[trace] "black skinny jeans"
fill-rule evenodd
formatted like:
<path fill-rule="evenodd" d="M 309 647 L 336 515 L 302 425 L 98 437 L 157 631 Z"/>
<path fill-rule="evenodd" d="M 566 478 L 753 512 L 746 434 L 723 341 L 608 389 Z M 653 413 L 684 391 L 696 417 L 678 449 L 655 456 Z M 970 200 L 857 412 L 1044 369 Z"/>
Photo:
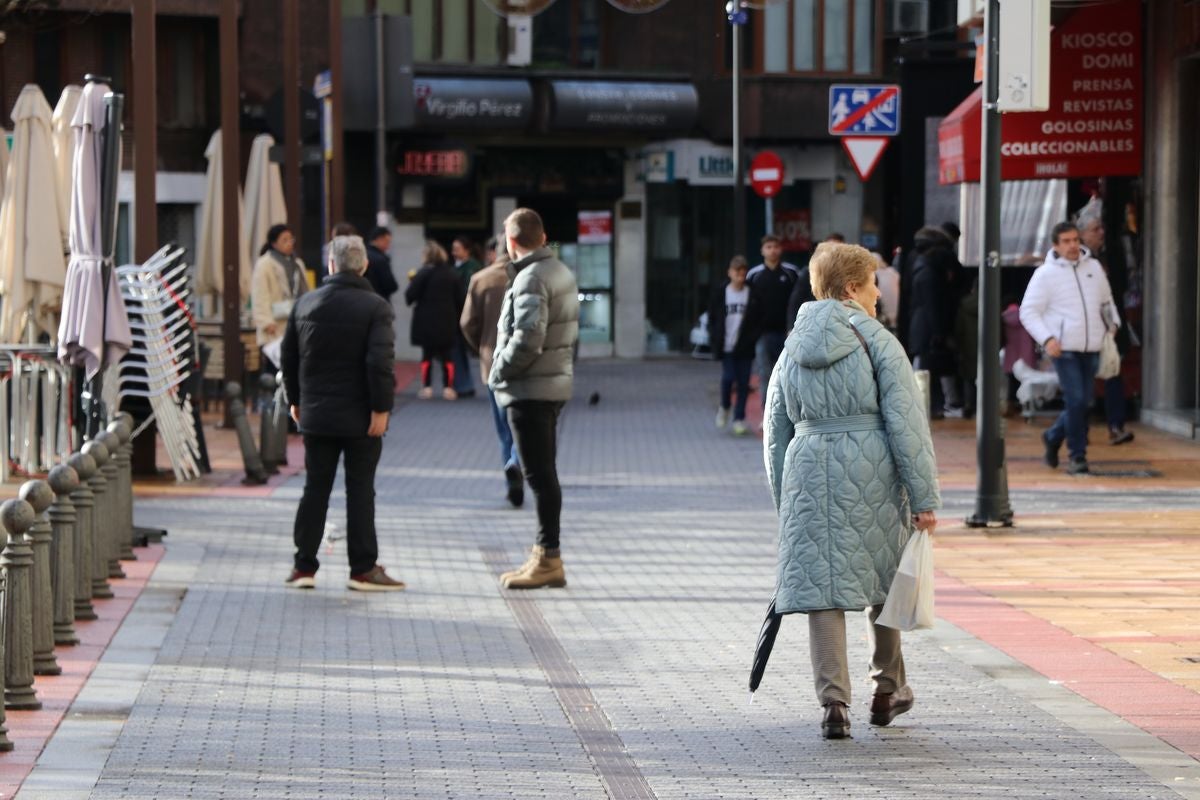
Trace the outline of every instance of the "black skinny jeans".
<path fill-rule="evenodd" d="M 556 445 L 557 421 L 564 403 L 560 402 L 533 400 L 514 401 L 507 409 L 508 416 L 524 475 L 536 500 L 538 531 L 536 544 L 548 549 L 558 549 L 559 542 L 562 495 L 556 468 Z"/>
<path fill-rule="evenodd" d="M 382 448 L 382 437 L 330 437 L 305 434 L 304 438 L 306 479 L 294 526 L 295 569 L 304 572 L 316 572 L 319 566 L 317 555 L 323 538 L 330 496 L 336 475 L 339 457 L 344 454 L 347 524 L 346 538 L 351 576 L 364 574 L 376 566 L 378 550 L 375 522 L 375 475 Z"/>

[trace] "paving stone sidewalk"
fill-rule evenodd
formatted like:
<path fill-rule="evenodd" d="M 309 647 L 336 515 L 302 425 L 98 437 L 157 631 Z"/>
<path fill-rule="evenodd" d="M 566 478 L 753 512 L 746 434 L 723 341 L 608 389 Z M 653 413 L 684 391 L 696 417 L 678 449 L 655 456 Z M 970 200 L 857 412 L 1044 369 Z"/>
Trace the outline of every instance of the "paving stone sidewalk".
<path fill-rule="evenodd" d="M 404 404 L 386 440 L 377 490 L 382 561 L 411 585 L 402 595 L 360 595 L 345 590 L 345 543 L 334 541 L 312 593 L 286 589 L 291 522 L 303 479 L 295 477 L 267 498 L 166 497 L 138 504 L 139 522 L 169 527 L 168 552 L 147 593 L 153 625 L 132 614 L 130 634 L 105 656 L 110 671 L 154 648 L 152 666 L 135 680 L 104 694 L 82 697 L 18 796 L 22 798 L 832 798 L 1200 798 L 1197 763 L 948 625 L 906 637 L 908 670 L 919 704 L 890 729 L 870 729 L 863 704 L 869 699 L 864 629 L 855 626 L 850 655 L 859 669 L 852 742 L 820 740 L 802 617 L 787 618 L 762 688 L 751 706 L 745 686 L 751 651 L 773 583 L 775 534 L 757 439 L 722 436 L 713 429 L 714 374 L 709 363 L 584 363 L 576 385 L 580 399 L 599 391 L 600 403 L 568 405 L 560 442 L 568 589 L 521 594 L 499 591 L 494 572 L 521 560 L 532 536 L 534 512 L 506 508 L 487 400 Z M 177 599 L 178 611 L 163 619 L 163 597 Z M 330 519 L 343 521 L 337 499 Z"/>

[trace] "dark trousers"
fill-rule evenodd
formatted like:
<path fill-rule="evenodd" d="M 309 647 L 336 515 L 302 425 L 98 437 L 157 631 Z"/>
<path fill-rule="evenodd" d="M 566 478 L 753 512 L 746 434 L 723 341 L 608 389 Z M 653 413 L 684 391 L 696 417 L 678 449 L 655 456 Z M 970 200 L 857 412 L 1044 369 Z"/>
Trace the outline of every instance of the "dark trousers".
<path fill-rule="evenodd" d="M 760 402 L 765 409 L 766 394 L 769 381 L 776 363 L 783 349 L 787 336 L 787 332 L 766 332 L 761 335 L 756 344 L 756 358 L 758 367 Z"/>
<path fill-rule="evenodd" d="M 344 454 L 347 525 L 346 537 L 351 575 L 360 575 L 372 569 L 377 563 L 378 548 L 375 524 L 375 474 L 382 447 L 382 437 L 329 437 L 304 434 L 306 479 L 294 526 L 295 556 L 295 569 L 304 572 L 314 572 L 320 567 L 317 555 L 323 538 L 330 496 L 335 479 L 339 458 Z"/>
<path fill-rule="evenodd" d="M 726 352 L 722 358 L 722 373 L 720 389 L 720 407 L 726 410 L 730 409 L 732 402 L 732 393 L 735 386 L 737 391 L 736 405 L 734 409 L 733 420 L 738 421 L 744 420 L 753 362 L 753 358 L 740 358 Z"/>
<path fill-rule="evenodd" d="M 537 544 L 548 549 L 559 548 L 560 521 L 562 502 L 562 495 L 557 473 L 556 460 L 557 421 L 564 404 L 559 402 L 532 400 L 514 401 L 507 409 L 509 421 L 517 448 L 523 473 L 536 499 L 538 522 Z"/>
<path fill-rule="evenodd" d="M 1105 380 L 1104 390 L 1105 394 L 1105 410 L 1109 429 L 1115 431 L 1124 429 L 1125 423 L 1125 389 L 1122 376 L 1118 375 Z"/>
<path fill-rule="evenodd" d="M 474 387 L 467 347 L 461 333 L 457 338 L 451 352 L 454 368 L 452 375 L 452 387 L 460 394 L 474 392 Z"/>
<path fill-rule="evenodd" d="M 442 384 L 444 388 L 454 388 L 456 368 L 453 359 L 452 351 L 447 349 L 433 349 L 423 346 L 421 360 L 422 385 L 429 388 L 432 384 L 432 366 L 435 359 L 441 362 L 442 370 Z"/>
<path fill-rule="evenodd" d="M 1056 445 L 1066 441 L 1070 458 L 1074 460 L 1086 460 L 1088 415 L 1094 391 L 1094 382 L 1099 360 L 1099 353 L 1067 351 L 1053 361 L 1063 397 L 1064 410 L 1045 435 L 1049 442 Z"/>

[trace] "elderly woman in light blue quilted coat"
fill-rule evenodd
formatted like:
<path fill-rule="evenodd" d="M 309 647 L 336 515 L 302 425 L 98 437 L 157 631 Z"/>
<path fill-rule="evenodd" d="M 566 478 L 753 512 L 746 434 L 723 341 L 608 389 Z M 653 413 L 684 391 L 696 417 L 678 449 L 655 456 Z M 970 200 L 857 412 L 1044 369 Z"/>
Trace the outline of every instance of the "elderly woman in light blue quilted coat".
<path fill-rule="evenodd" d="M 914 527 L 933 531 L 940 502 L 932 440 L 913 372 L 901 344 L 874 317 L 879 293 L 874 280 L 875 260 L 867 250 L 857 246 L 822 244 L 810 262 L 810 278 L 816 301 L 803 305 L 767 388 L 764 428 L 766 470 L 779 517 L 780 533 L 775 612 L 808 614 L 811 653 L 817 696 L 825 710 L 821 733 L 828 739 L 849 736 L 851 691 L 846 652 L 845 612 L 867 610 L 874 694 L 870 723 L 884 726 L 913 706 L 913 695 L 906 681 L 898 631 L 875 624 L 896 571 L 902 551 Z"/>

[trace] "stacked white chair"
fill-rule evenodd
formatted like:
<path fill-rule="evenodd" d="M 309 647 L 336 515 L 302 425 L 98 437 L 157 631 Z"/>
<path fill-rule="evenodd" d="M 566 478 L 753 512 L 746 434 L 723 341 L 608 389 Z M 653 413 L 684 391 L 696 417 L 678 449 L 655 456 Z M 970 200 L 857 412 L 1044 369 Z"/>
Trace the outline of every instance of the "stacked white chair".
<path fill-rule="evenodd" d="M 122 397 L 147 398 L 177 481 L 191 480 L 200 476 L 200 448 L 190 398 L 180 387 L 187 379 L 192 366 L 187 353 L 193 352 L 194 324 L 188 307 L 191 291 L 188 265 L 183 259 L 183 248 L 172 249 L 168 246 L 160 250 L 144 264 L 122 266 L 114 269 L 130 321 L 133 343 L 129 352 L 119 364 L 109 368 L 109 375 L 104 382 L 105 388 L 112 387 L 117 397 L 105 398 L 109 408 L 117 408 Z"/>

